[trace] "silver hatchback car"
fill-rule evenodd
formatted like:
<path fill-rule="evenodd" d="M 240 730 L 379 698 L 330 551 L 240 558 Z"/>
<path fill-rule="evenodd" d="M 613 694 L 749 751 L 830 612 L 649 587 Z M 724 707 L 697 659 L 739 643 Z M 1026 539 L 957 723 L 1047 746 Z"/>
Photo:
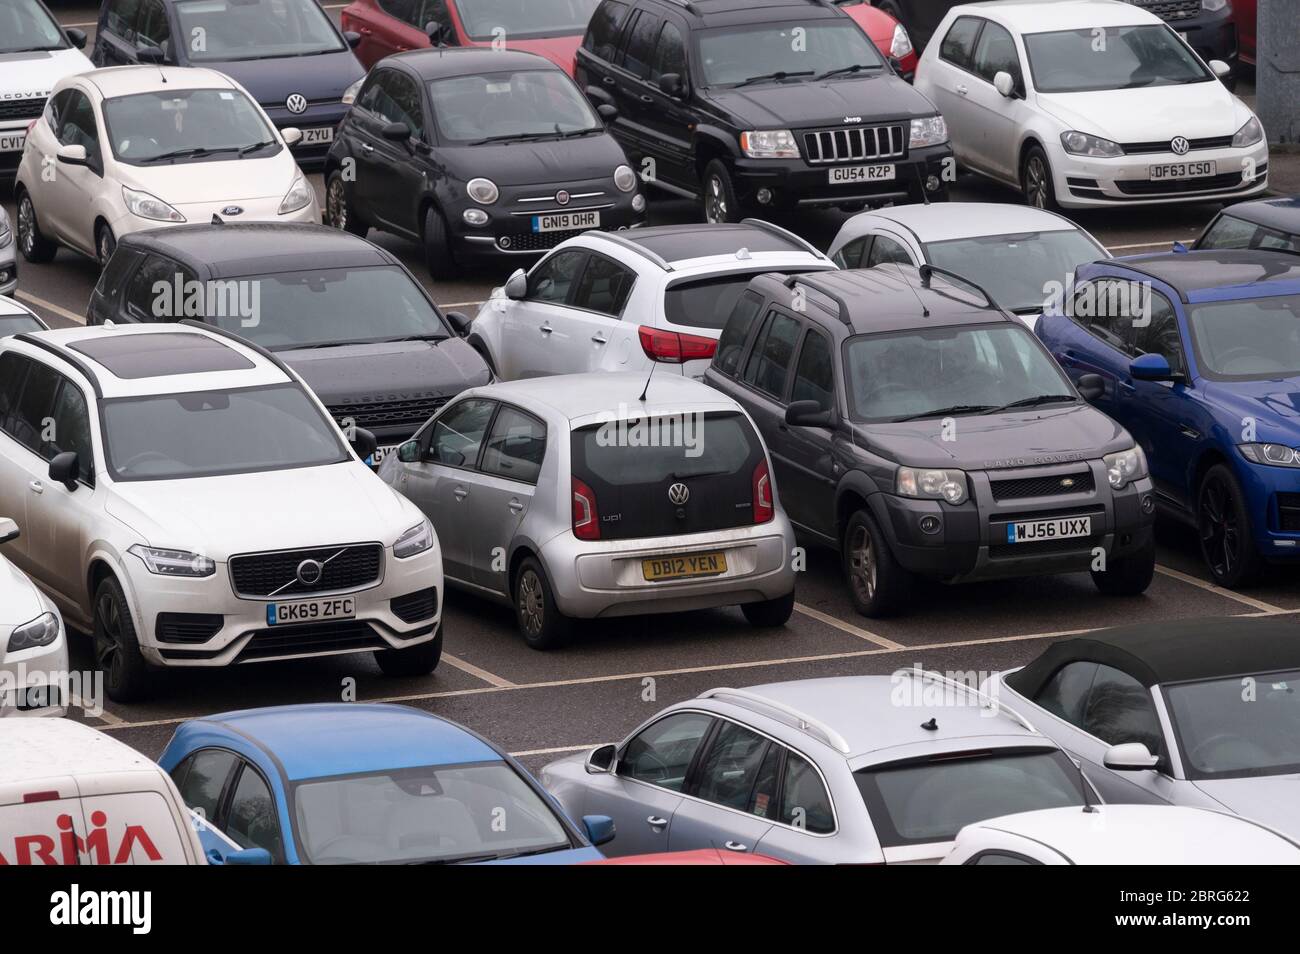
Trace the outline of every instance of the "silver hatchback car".
<path fill-rule="evenodd" d="M 793 531 L 778 501 L 765 446 L 745 411 L 732 400 L 693 380 L 666 374 L 591 373 L 497 383 L 463 392 L 383 462 L 378 475 L 417 504 L 433 523 L 441 543 L 447 582 L 513 604 L 524 640 L 537 650 L 561 644 L 573 619 L 636 615 L 738 605 L 754 626 L 781 626 L 794 607 Z"/>

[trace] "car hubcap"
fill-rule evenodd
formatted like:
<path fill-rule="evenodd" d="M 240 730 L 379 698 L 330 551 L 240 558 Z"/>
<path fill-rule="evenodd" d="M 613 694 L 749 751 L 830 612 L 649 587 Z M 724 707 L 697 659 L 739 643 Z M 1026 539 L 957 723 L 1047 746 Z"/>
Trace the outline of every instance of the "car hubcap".
<path fill-rule="evenodd" d="M 95 612 L 98 619 L 97 637 L 95 650 L 98 665 L 110 682 L 114 682 L 120 654 L 121 632 L 121 620 L 117 605 L 110 595 L 106 594 L 99 599 Z"/>
<path fill-rule="evenodd" d="M 1227 486 L 1219 479 L 1208 482 L 1202 491 L 1200 510 L 1200 535 L 1204 554 L 1207 562 L 1216 576 L 1227 577 L 1233 573 L 1238 565 L 1238 551 L 1241 544 L 1241 536 L 1236 514 L 1229 495 Z"/>
<path fill-rule="evenodd" d="M 29 199 L 24 197 L 18 211 L 19 238 L 25 253 L 30 254 L 33 250 L 35 238 L 34 231 L 34 210 Z"/>
<path fill-rule="evenodd" d="M 540 580 L 532 570 L 524 572 L 519 585 L 519 608 L 526 631 L 531 635 L 536 635 L 542 631 L 544 617 L 544 603 Z"/>
<path fill-rule="evenodd" d="M 107 230 L 101 230 L 99 246 L 99 260 L 101 265 L 106 264 L 110 258 L 114 250 L 114 243 L 111 236 Z"/>
<path fill-rule="evenodd" d="M 346 227 L 346 206 L 343 194 L 343 186 L 341 180 L 336 179 L 331 184 L 327 200 L 327 205 L 330 224 L 337 228 L 342 229 Z"/>
<path fill-rule="evenodd" d="M 708 187 L 707 217 L 709 222 L 714 223 L 725 222 L 728 210 L 725 192 L 721 179 L 716 175 L 710 177 Z"/>
<path fill-rule="evenodd" d="M 854 532 L 850 541 L 849 553 L 851 582 L 855 592 L 861 602 L 868 603 L 873 599 L 876 588 L 876 565 L 873 543 L 869 534 L 865 528 L 859 526 Z"/>
<path fill-rule="evenodd" d="M 1046 208 L 1046 173 L 1042 161 L 1036 157 L 1029 160 L 1027 171 L 1027 191 L 1031 202 L 1035 207 Z"/>

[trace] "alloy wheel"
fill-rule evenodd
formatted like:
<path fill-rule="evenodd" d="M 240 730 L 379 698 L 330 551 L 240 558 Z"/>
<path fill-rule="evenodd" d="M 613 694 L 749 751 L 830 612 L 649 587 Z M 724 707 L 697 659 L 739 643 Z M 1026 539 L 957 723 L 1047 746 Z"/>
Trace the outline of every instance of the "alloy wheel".
<path fill-rule="evenodd" d="M 33 251 L 35 243 L 35 223 L 34 210 L 30 198 L 25 194 L 18 208 L 18 226 L 19 240 L 25 255 L 30 255 Z"/>
<path fill-rule="evenodd" d="M 709 177 L 708 186 L 708 195 L 706 211 L 706 219 L 713 224 L 724 223 L 727 219 L 728 209 L 724 187 L 720 177 L 714 175 Z"/>
<path fill-rule="evenodd" d="M 1049 187 L 1046 169 L 1042 160 L 1038 156 L 1034 156 L 1029 159 L 1026 169 L 1026 189 L 1030 204 L 1044 210 L 1047 206 L 1047 191 Z"/>
<path fill-rule="evenodd" d="M 99 598 L 96 608 L 96 617 L 99 623 L 95 631 L 95 654 L 98 665 L 110 682 L 116 682 L 115 674 L 120 665 L 120 659 L 122 636 L 122 623 L 117 602 L 107 593 L 103 593 Z"/>
<path fill-rule="evenodd" d="M 1228 487 L 1222 479 L 1213 476 L 1203 488 L 1201 494 L 1199 521 L 1200 534 L 1204 555 L 1216 576 L 1227 577 L 1234 573 L 1240 563 L 1241 532 L 1236 513 L 1231 501 Z"/>
<path fill-rule="evenodd" d="M 849 543 L 849 557 L 851 584 L 857 596 L 862 603 L 870 603 L 874 597 L 877 584 L 874 545 L 870 535 L 865 527 L 857 527 Z"/>
<path fill-rule="evenodd" d="M 115 249 L 115 243 L 107 227 L 100 230 L 97 249 L 99 264 L 102 266 L 107 264 Z"/>
<path fill-rule="evenodd" d="M 535 636 L 541 632 L 544 624 L 544 600 L 541 581 L 532 569 L 526 571 L 521 575 L 518 591 L 518 603 L 524 626 L 528 633 Z"/>
<path fill-rule="evenodd" d="M 327 217 L 330 225 L 339 229 L 346 229 L 347 223 L 347 214 L 346 199 L 343 182 L 340 178 L 335 178 L 330 184 L 327 196 Z"/>

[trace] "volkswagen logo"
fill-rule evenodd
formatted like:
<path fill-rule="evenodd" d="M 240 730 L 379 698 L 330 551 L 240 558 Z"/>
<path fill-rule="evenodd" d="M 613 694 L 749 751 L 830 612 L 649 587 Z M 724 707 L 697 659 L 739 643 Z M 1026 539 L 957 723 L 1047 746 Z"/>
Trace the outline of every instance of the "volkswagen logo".
<path fill-rule="evenodd" d="M 555 196 L 555 200 L 559 205 L 564 206 L 569 203 L 571 196 L 566 190 L 559 190 Z"/>
<path fill-rule="evenodd" d="M 241 207 L 236 205 L 232 205 L 223 208 L 220 213 L 225 216 L 237 216 L 243 213 L 244 209 Z"/>
<path fill-rule="evenodd" d="M 290 94 L 285 103 L 287 109 L 294 114 L 300 114 L 306 111 L 308 104 L 306 98 L 300 93 Z"/>
<path fill-rule="evenodd" d="M 297 580 L 304 585 L 312 586 L 319 582 L 323 574 L 323 564 L 317 560 L 307 559 L 299 563 L 296 570 Z"/>
<path fill-rule="evenodd" d="M 668 495 L 670 502 L 676 505 L 680 505 L 684 504 L 689 500 L 690 494 L 689 488 L 683 483 L 678 482 L 671 485 L 668 491 Z"/>
<path fill-rule="evenodd" d="M 1172 152 L 1178 155 L 1184 155 L 1188 153 L 1190 149 L 1190 142 L 1185 137 L 1179 136 L 1171 139 L 1170 146 Z"/>
<path fill-rule="evenodd" d="M 1074 478 L 1067 477 L 1060 480 L 1060 486 L 1065 489 L 1068 489 L 1074 486 L 1076 482 Z"/>

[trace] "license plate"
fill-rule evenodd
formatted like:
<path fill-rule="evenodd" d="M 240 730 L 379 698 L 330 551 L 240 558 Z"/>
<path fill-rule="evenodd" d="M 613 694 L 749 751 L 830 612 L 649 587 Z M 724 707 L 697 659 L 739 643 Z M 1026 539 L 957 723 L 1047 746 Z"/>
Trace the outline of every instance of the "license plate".
<path fill-rule="evenodd" d="M 875 165 L 831 168 L 828 172 L 830 185 L 870 181 L 893 180 L 895 176 L 895 167 L 892 163 L 884 165 Z"/>
<path fill-rule="evenodd" d="M 1213 176 L 1217 174 L 1217 161 L 1197 161 L 1162 164 L 1149 166 L 1149 178 L 1154 181 L 1159 180 L 1182 179 Z"/>
<path fill-rule="evenodd" d="M 302 130 L 303 137 L 299 144 L 303 146 L 317 144 L 325 144 L 332 143 L 334 138 L 334 127 L 313 127 Z"/>
<path fill-rule="evenodd" d="M 1036 542 L 1047 540 L 1087 537 L 1091 535 L 1091 518 L 1085 516 L 1010 523 L 1006 525 L 1006 540 L 1008 544 Z"/>
<path fill-rule="evenodd" d="M 24 147 L 26 134 L 25 132 L 20 132 L 9 134 L 0 134 L 0 152 L 13 152 L 22 151 Z"/>
<path fill-rule="evenodd" d="M 595 211 L 577 211 L 532 216 L 532 229 L 534 233 L 597 228 L 600 224 L 600 213 Z"/>
<path fill-rule="evenodd" d="M 395 451 L 398 445 L 384 445 L 376 448 L 370 457 L 367 462 L 373 467 L 377 468 L 388 455 Z"/>
<path fill-rule="evenodd" d="M 718 575 L 727 572 L 726 554 L 719 552 L 668 556 L 643 560 L 643 573 L 646 581 L 654 581 Z"/>
<path fill-rule="evenodd" d="M 352 619 L 355 615 L 355 600 L 352 596 L 326 599 L 267 604 L 267 624 L 273 625 L 291 624 L 340 619 Z"/>

